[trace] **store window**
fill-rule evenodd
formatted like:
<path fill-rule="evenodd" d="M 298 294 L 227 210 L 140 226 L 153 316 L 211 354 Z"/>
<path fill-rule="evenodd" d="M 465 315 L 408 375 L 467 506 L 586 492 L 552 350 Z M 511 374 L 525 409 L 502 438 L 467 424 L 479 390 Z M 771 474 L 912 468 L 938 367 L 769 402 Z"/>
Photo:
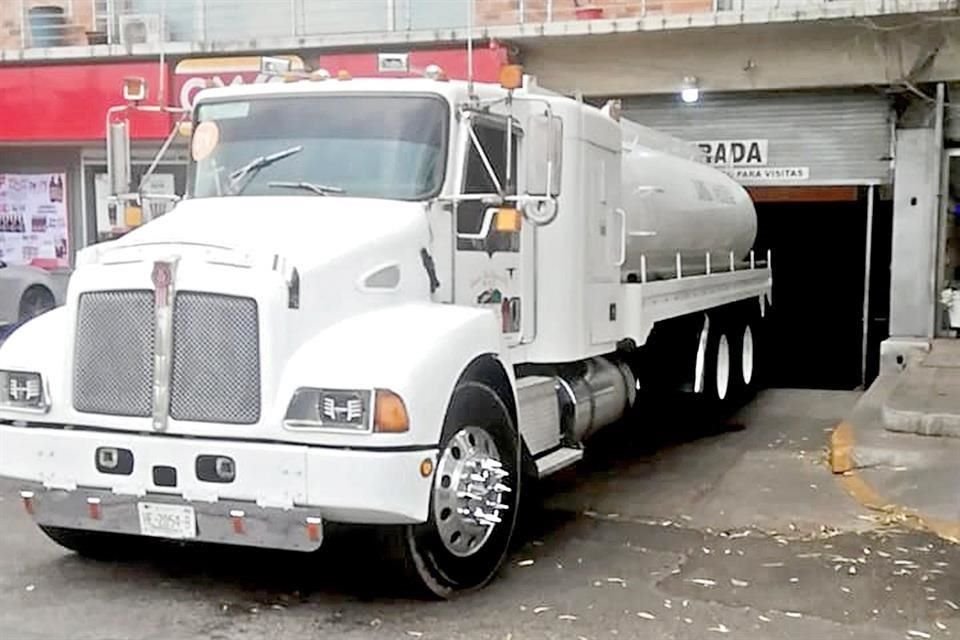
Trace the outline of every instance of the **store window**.
<path fill-rule="evenodd" d="M 109 188 L 109 179 L 105 162 L 85 162 L 84 167 L 86 226 L 85 238 L 88 244 L 101 242 L 121 237 L 133 229 L 161 216 L 173 208 L 174 203 L 169 200 L 145 198 L 142 208 L 134 204 L 118 208 L 108 202 Z M 150 194 L 175 195 L 186 191 L 187 168 L 185 163 L 168 163 L 158 165 L 145 183 L 143 193 Z M 150 167 L 150 160 L 133 160 L 131 170 L 131 184 L 138 185 Z"/>

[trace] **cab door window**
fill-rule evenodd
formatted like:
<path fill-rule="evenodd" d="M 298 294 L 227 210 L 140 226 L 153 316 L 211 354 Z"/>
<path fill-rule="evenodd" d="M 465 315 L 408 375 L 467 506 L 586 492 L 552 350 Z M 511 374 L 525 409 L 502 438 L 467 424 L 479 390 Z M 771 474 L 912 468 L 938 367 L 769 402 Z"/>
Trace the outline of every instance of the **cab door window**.
<path fill-rule="evenodd" d="M 463 188 L 463 195 L 495 195 L 512 196 L 517 194 L 516 181 L 519 137 L 515 128 L 512 136 L 511 153 L 511 176 L 507 176 L 507 128 L 505 123 L 494 123 L 476 119 L 472 125 L 479 147 L 484 151 L 482 156 L 477 144 L 471 141 L 467 155 Z M 517 233 L 498 232 L 492 228 L 484 239 L 458 238 L 458 250 L 479 251 L 519 251 Z M 458 234 L 476 234 L 482 231 L 485 211 L 491 206 L 476 200 L 459 202 L 457 224 Z M 487 163 L 493 171 L 488 170 Z"/>

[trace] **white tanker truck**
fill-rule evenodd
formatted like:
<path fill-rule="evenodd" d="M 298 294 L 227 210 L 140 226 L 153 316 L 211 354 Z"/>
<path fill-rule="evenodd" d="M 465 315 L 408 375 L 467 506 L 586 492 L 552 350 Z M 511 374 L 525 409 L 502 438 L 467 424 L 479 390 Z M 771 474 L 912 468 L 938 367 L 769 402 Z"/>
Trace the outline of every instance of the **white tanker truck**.
<path fill-rule="evenodd" d="M 637 390 L 684 389 L 712 406 L 727 410 L 756 388 L 763 321 L 773 286 L 769 260 L 754 258 L 755 212 L 747 192 L 724 174 L 699 162 L 696 148 L 620 118 L 616 102 L 602 109 L 542 89 L 515 67 L 507 67 L 500 85 L 447 81 L 435 67 L 423 79 L 354 79 L 317 72 L 284 82 L 203 90 L 192 111 L 188 192 L 172 211 L 118 239 L 81 250 L 64 305 L 25 323 L 0 349 L 0 475 L 18 481 L 25 509 L 52 540 L 80 553 L 98 557 L 139 536 L 311 552 L 321 546 L 326 522 L 378 525 L 384 533 L 383 549 L 425 591 L 443 597 L 485 585 L 504 560 L 527 483 L 578 462 L 589 434 L 636 411 Z M 123 145 L 112 144 L 111 171 L 123 170 Z"/>

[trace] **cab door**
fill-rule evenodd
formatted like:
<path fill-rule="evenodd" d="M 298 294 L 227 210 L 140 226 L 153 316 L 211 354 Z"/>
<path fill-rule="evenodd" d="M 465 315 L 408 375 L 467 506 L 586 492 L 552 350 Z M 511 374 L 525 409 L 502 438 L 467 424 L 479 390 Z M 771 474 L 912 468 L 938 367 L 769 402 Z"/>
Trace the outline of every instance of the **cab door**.
<path fill-rule="evenodd" d="M 523 188 L 523 172 L 519 170 L 518 159 L 523 157 L 523 133 L 516 122 L 510 123 L 506 117 L 471 114 L 461 124 L 463 145 L 460 187 L 455 207 L 454 300 L 456 304 L 489 308 L 496 314 L 506 345 L 511 346 L 529 342 L 535 335 L 534 268 L 537 228 L 523 219 L 514 199 Z"/>

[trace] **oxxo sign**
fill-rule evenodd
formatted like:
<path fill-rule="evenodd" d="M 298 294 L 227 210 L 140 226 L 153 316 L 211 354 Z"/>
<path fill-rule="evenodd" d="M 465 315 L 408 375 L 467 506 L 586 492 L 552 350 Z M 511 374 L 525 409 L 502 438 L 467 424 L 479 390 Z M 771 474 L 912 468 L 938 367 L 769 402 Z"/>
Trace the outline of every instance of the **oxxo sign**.
<path fill-rule="evenodd" d="M 721 167 L 753 167 L 766 166 L 768 162 L 768 139 L 753 139 L 751 140 L 723 140 L 701 141 L 695 142 L 705 155 L 707 163 Z"/>
<path fill-rule="evenodd" d="M 282 77 L 260 73 L 260 58 L 253 56 L 241 56 L 243 57 L 194 59 L 180 61 L 174 72 L 174 86 L 179 103 L 182 108 L 191 109 L 196 94 L 202 89 L 208 86 L 222 87 L 240 84 L 252 84 L 270 82 L 284 82 Z M 280 56 L 290 59 L 294 70 L 304 69 L 303 60 L 297 56 Z"/>

